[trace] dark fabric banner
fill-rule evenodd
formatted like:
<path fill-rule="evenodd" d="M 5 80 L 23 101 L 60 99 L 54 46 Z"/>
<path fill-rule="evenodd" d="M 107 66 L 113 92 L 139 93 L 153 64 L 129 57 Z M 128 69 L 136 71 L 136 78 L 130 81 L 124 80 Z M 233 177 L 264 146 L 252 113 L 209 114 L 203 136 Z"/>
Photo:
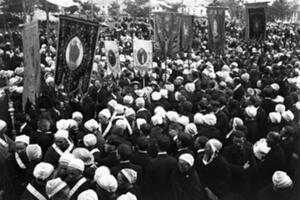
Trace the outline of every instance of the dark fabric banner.
<path fill-rule="evenodd" d="M 81 92 L 86 93 L 89 86 L 90 79 L 90 75 L 92 68 L 94 54 L 98 36 L 98 23 L 86 20 L 68 16 L 60 16 L 60 22 L 58 44 L 57 59 L 56 66 L 55 83 L 58 85 L 63 85 L 67 93 L 72 93 L 78 90 L 81 90 Z"/>
<path fill-rule="evenodd" d="M 168 57 L 175 57 L 177 52 L 179 52 L 180 48 L 180 34 L 181 20 L 181 16 L 177 13 L 154 13 L 154 41 L 155 39 L 154 46 L 155 54 L 159 56 Z"/>
<path fill-rule="evenodd" d="M 250 8 L 249 10 L 248 8 L 249 16 L 249 39 L 252 40 L 260 41 L 260 40 L 264 39 L 265 35 L 266 23 L 265 13 L 265 9 L 263 8 Z"/>
<path fill-rule="evenodd" d="M 208 13 L 208 43 L 209 49 L 217 54 L 223 54 L 224 50 L 225 40 L 225 8 L 221 7 L 208 7 L 207 11 Z"/>
<path fill-rule="evenodd" d="M 185 52 L 189 52 L 192 46 L 193 38 L 193 16 L 183 16 L 185 15 L 181 16 L 181 43 L 180 41 L 181 50 Z"/>

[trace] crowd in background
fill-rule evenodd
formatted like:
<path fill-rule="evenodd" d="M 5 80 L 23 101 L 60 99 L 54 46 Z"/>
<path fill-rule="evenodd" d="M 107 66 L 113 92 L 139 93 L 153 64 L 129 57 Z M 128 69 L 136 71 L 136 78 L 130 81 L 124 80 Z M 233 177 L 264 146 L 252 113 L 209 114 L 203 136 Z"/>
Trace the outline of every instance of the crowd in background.
<path fill-rule="evenodd" d="M 40 36 L 41 72 L 41 93 L 37 102 L 28 102 L 25 109 L 22 109 L 23 78 L 24 71 L 21 34 L 16 32 L 0 34 L 0 82 L 4 84 L 0 92 L 0 181 L 1 199 L 14 200 L 36 199 L 107 200 L 174 200 L 229 199 L 288 200 L 299 199 L 299 187 L 300 173 L 299 168 L 300 82 L 300 44 L 299 30 L 290 24 L 276 23 L 268 23 L 265 41 L 257 42 L 243 40 L 244 30 L 232 22 L 227 22 L 225 51 L 224 55 L 216 55 L 207 48 L 207 27 L 204 19 L 195 22 L 193 48 L 191 52 L 181 52 L 174 58 L 163 59 L 154 56 L 152 69 L 142 77 L 133 64 L 132 46 L 134 37 L 149 39 L 153 33 L 145 23 L 127 25 L 126 20 L 113 28 L 109 28 L 100 35 L 100 40 L 94 60 L 91 81 L 87 94 L 76 93 L 70 94 L 65 93 L 63 85 L 56 86 L 54 81 L 57 32 L 54 28 L 48 38 L 43 28 Z M 122 74 L 119 80 L 114 79 L 107 71 L 103 40 L 118 39 Z M 10 116 L 11 112 L 15 113 L 13 125 Z M 7 106 L 9 101 L 13 102 L 13 110 Z"/>

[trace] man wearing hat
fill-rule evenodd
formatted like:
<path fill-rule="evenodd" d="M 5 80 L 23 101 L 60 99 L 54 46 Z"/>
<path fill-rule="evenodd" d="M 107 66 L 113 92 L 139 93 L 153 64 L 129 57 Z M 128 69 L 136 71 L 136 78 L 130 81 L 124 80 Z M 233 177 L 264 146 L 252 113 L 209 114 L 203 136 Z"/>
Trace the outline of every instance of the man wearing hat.
<path fill-rule="evenodd" d="M 45 154 L 44 159 L 44 161 L 49 163 L 56 167 L 58 166 L 58 162 L 60 157 L 63 153 L 70 152 L 73 148 L 74 146 L 72 142 L 70 141 L 69 136 L 69 132 L 65 130 L 58 130 L 54 136 L 54 142 L 52 145 Z"/>
<path fill-rule="evenodd" d="M 65 180 L 66 182 L 70 188 L 70 192 L 68 196 L 68 199 L 71 200 L 77 200 L 78 195 L 82 192 L 90 188 L 90 185 L 85 177 L 83 177 L 83 173 L 85 168 L 84 163 L 83 161 L 77 158 L 75 158 L 70 161 L 70 162 L 67 169 L 67 174 L 68 174 Z"/>
<path fill-rule="evenodd" d="M 23 200 L 45 200 L 47 199 L 47 195 L 45 190 L 46 188 L 46 183 L 49 179 L 54 171 L 54 167 L 50 164 L 48 163 L 42 162 L 38 164 L 37 164 L 34 169 L 33 172 L 34 179 L 29 183 L 27 184 L 26 189 L 21 198 Z"/>

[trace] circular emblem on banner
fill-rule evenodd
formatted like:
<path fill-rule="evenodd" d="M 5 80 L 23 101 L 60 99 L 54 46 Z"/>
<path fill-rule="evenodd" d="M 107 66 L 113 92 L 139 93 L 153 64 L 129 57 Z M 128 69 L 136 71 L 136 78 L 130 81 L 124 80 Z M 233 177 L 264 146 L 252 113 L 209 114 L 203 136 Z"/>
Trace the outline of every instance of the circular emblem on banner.
<path fill-rule="evenodd" d="M 147 61 L 148 57 L 147 52 L 143 49 L 145 48 L 140 48 L 137 53 L 137 57 L 138 61 L 141 65 L 144 65 Z"/>
<path fill-rule="evenodd" d="M 79 67 L 83 59 L 83 46 L 81 40 L 76 36 L 72 38 L 68 44 L 66 50 L 66 56 L 65 54 L 67 64 L 70 70 L 74 70 Z"/>
<path fill-rule="evenodd" d="M 116 57 L 115 53 L 111 50 L 109 50 L 108 53 L 108 60 L 111 66 L 114 67 L 116 64 Z"/>

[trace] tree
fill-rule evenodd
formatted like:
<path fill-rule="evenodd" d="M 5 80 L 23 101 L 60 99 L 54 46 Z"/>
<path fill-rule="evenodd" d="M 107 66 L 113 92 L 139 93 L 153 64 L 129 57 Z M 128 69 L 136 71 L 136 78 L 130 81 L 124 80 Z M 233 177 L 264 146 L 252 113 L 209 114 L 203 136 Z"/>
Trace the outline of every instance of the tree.
<path fill-rule="evenodd" d="M 296 6 L 286 0 L 275 0 L 271 6 L 269 7 L 268 12 L 268 19 L 271 21 L 273 21 L 277 19 L 284 20 L 290 18 L 292 14 L 295 7 Z"/>
<path fill-rule="evenodd" d="M 15 13 L 19 13 L 23 12 L 22 0 L 3 0 L 1 4 L 1 5 L 3 8 L 3 12 Z"/>
<path fill-rule="evenodd" d="M 183 0 L 182 2 L 174 3 L 162 3 L 159 5 L 165 9 L 165 11 L 170 12 L 179 12 L 179 9 L 185 6 L 183 3 Z"/>
<path fill-rule="evenodd" d="M 120 4 L 116 1 L 114 2 L 113 2 L 110 6 L 108 10 L 110 16 L 114 17 L 118 17 L 120 14 Z"/>
<path fill-rule="evenodd" d="M 124 5 L 125 3 L 126 8 L 124 10 L 130 15 L 134 17 L 148 17 L 150 14 L 151 7 L 150 6 L 150 0 L 125 0 Z"/>

